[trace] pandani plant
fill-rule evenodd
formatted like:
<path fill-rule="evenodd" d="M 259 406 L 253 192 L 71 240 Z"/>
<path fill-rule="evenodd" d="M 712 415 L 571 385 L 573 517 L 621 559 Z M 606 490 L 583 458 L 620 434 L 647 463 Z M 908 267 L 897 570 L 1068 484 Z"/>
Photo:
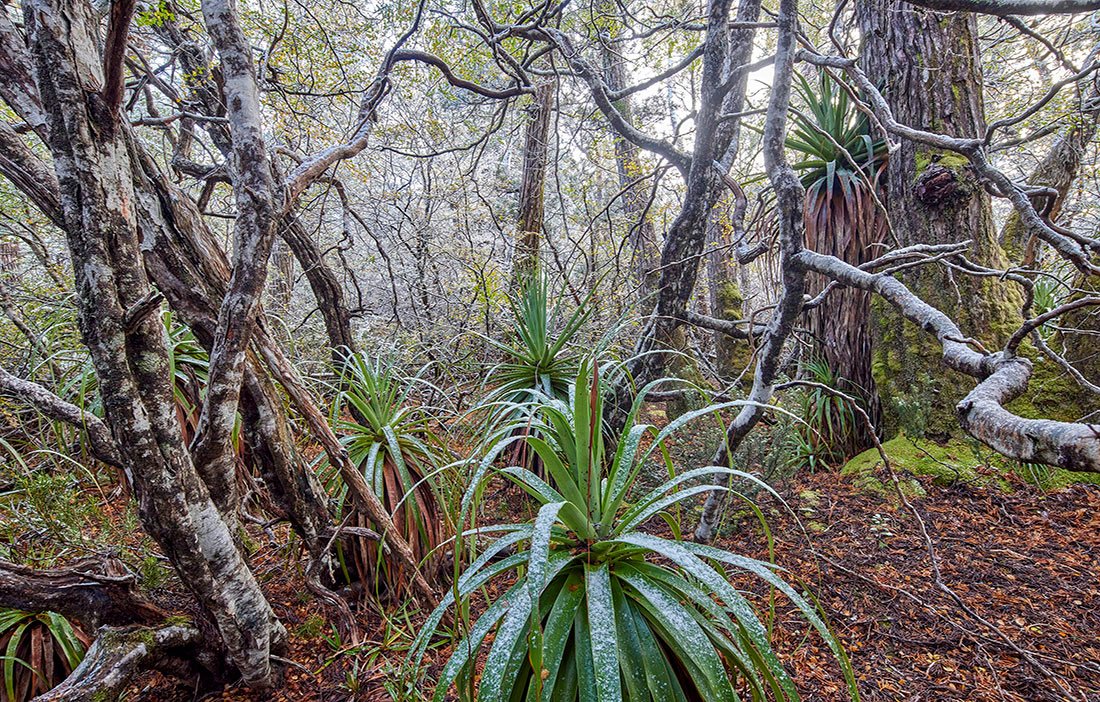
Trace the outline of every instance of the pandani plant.
<path fill-rule="evenodd" d="M 803 75 L 797 75 L 796 90 L 807 112 L 796 112 L 792 117 L 792 129 L 785 144 L 803 159 L 793 164 L 806 191 L 805 221 L 807 246 L 817 251 L 830 253 L 852 263 L 861 262 L 870 244 L 881 242 L 885 231 L 886 221 L 877 202 L 881 178 L 887 166 L 888 154 L 885 140 L 873 138 L 868 115 L 856 108 L 848 92 L 822 70 L 815 88 Z"/>
<path fill-rule="evenodd" d="M 3 674 L 0 689 L 0 702 L 25 702 L 55 687 L 63 681 L 81 661 L 91 638 L 61 615 L 51 612 L 33 613 L 15 609 L 0 608 L 0 670 Z"/>
<path fill-rule="evenodd" d="M 424 382 L 419 376 L 402 377 L 393 359 L 352 353 L 345 359 L 340 372 L 340 389 L 333 407 L 331 420 L 352 460 L 360 469 L 369 485 L 389 512 L 402 537 L 409 543 L 429 578 L 439 573 L 443 559 L 437 548 L 452 534 L 443 487 L 442 469 L 449 463 L 449 452 L 443 440 L 432 428 L 432 417 L 426 408 L 416 406 L 411 397 L 418 384 Z M 393 568 L 373 539 L 359 539 L 352 555 L 356 572 L 367 577 L 378 588 L 398 597 L 407 584 L 401 568 Z M 321 475 L 331 494 L 335 495 L 341 512 L 346 508 L 347 488 L 336 469 L 327 466 Z M 356 515 L 358 526 L 373 527 L 364 515 Z"/>
<path fill-rule="evenodd" d="M 514 425 L 516 434 L 524 434 L 530 431 L 531 418 L 531 401 L 537 397 L 565 399 L 577 372 L 580 356 L 572 346 L 581 330 L 594 311 L 590 295 L 570 313 L 562 303 L 551 304 L 548 278 L 544 273 L 535 272 L 523 278 L 517 295 L 508 298 L 512 319 L 513 343 L 508 344 L 486 337 L 485 341 L 503 355 L 503 360 L 488 370 L 486 384 L 491 388 L 479 406 L 488 410 L 489 426 Z M 509 460 L 536 467 L 537 459 L 521 441 L 513 445 L 514 454 Z"/>
<path fill-rule="evenodd" d="M 821 253 L 835 256 L 853 265 L 860 265 L 877 256 L 876 246 L 884 241 L 889 222 L 882 206 L 882 180 L 889 160 L 886 141 L 874 138 L 867 113 L 858 109 L 849 92 L 822 69 L 815 84 L 798 74 L 796 87 L 803 109 L 792 115 L 792 129 L 786 144 L 802 158 L 794 165 L 806 190 L 804 214 L 806 247 Z M 882 411 L 873 380 L 870 329 L 870 293 L 858 290 L 842 289 L 833 291 L 809 316 L 809 327 L 819 342 L 821 355 L 838 378 L 838 388 L 861 398 L 873 422 L 878 423 Z M 872 445 L 871 435 L 863 423 L 853 423 L 837 444 L 845 454 L 852 455 Z M 813 293 L 821 290 L 827 281 L 813 274 L 809 279 Z"/>
<path fill-rule="evenodd" d="M 791 463 L 793 468 L 808 468 L 812 472 L 819 469 L 840 467 L 846 458 L 845 443 L 857 424 L 856 411 L 849 400 L 821 388 L 811 386 L 799 395 L 797 413 L 799 421 L 793 428 L 793 452 Z M 823 359 L 812 359 L 804 364 L 804 371 L 809 380 L 829 388 L 838 389 L 838 377 Z"/>
<path fill-rule="evenodd" d="M 690 420 L 740 403 L 735 401 L 685 414 L 661 430 L 636 420 L 650 384 L 636 397 L 620 440 L 608 451 L 601 425 L 603 401 L 598 368 L 586 361 L 579 366 L 569 403 L 543 395 L 537 413 L 542 423 L 538 435 L 504 436 L 487 451 L 468 487 L 461 506 L 463 524 L 473 512 L 484 481 L 511 442 L 524 441 L 545 465 L 546 480 L 521 465 L 499 471 L 526 492 L 539 506 L 536 517 L 524 523 L 483 526 L 462 532 L 458 540 L 495 535 L 495 540 L 473 559 L 429 618 L 409 654 L 417 665 L 446 613 L 457 606 L 456 622 L 466 627 L 438 678 L 433 699 L 449 699 L 453 686 L 462 700 L 587 702 L 769 699 L 798 700 L 796 687 L 771 646 L 769 632 L 753 605 L 726 577 L 731 570 L 747 574 L 786 596 L 835 653 L 852 699 L 859 699 L 854 678 L 844 651 L 810 603 L 781 578 L 774 564 L 680 539 L 676 521 L 666 513 L 680 503 L 715 487 L 695 482 L 718 472 L 758 483 L 752 476 L 729 468 L 712 466 L 675 473 L 666 442 Z M 636 490 L 644 463 L 653 458 L 663 461 L 670 478 L 654 490 Z M 647 523 L 666 515 L 671 538 L 646 532 Z M 472 601 L 487 589 L 487 607 L 469 624 Z"/>

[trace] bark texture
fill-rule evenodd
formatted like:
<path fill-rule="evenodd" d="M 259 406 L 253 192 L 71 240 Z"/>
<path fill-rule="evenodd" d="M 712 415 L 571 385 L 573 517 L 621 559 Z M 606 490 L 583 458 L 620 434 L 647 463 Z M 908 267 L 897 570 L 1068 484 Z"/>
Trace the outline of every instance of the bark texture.
<path fill-rule="evenodd" d="M 0 560 L 0 606 L 34 612 L 52 611 L 77 620 L 93 629 L 103 625 L 149 624 L 162 621 L 167 614 L 146 599 L 137 591 L 135 576 L 126 573 L 120 562 L 87 560 L 56 569 L 33 569 Z"/>
<path fill-rule="evenodd" d="M 863 39 L 859 61 L 870 80 L 886 87 L 885 96 L 895 119 L 903 125 L 960 138 L 981 137 L 985 128 L 976 18 L 966 13 L 941 14 L 898 0 L 860 0 L 855 7 Z M 1004 268 L 1007 262 L 995 232 L 990 200 L 965 157 L 902 138 L 899 149 L 891 154 L 885 179 L 888 209 L 894 237 L 901 246 L 948 243 L 971 238 L 970 261 L 992 268 Z M 909 432 L 947 437 L 958 427 L 952 410 L 961 398 L 959 378 L 940 379 L 938 358 L 919 341 L 917 331 L 883 307 L 874 315 L 875 345 L 874 379 L 883 399 L 888 433 L 903 427 Z M 941 308 L 957 309 L 961 330 L 991 346 L 1002 345 L 1017 323 L 1022 300 L 1010 284 L 991 279 L 952 275 L 943 268 L 924 267 L 902 277 L 915 294 Z"/>
<path fill-rule="evenodd" d="M 270 681 L 269 653 L 285 636 L 196 469 L 181 438 L 169 379 L 167 341 L 164 325 L 156 314 L 134 318 L 127 313 L 152 295 L 143 265 L 130 161 L 122 129 L 105 129 L 95 105 L 105 81 L 94 31 L 96 20 L 88 3 L 71 0 L 40 0 L 24 4 L 25 22 L 30 31 L 38 91 L 48 110 L 48 142 L 61 195 L 63 222 L 73 260 L 81 330 L 99 379 L 107 420 L 125 463 L 130 467 L 143 525 L 165 552 L 219 630 L 230 661 L 250 683 L 265 684 Z"/>
<path fill-rule="evenodd" d="M 524 143 L 522 177 L 519 197 L 513 277 L 518 282 L 530 277 L 538 268 L 540 243 L 544 221 L 544 197 L 551 117 L 553 111 L 554 83 L 549 81 L 539 84 L 529 107 Z"/>
<path fill-rule="evenodd" d="M 695 123 L 695 139 L 692 155 L 682 154 L 663 143 L 651 144 L 649 148 L 669 159 L 683 174 L 686 184 L 680 211 L 666 234 L 660 262 L 660 274 L 654 310 L 640 333 L 628 370 L 635 383 L 641 385 L 660 376 L 670 359 L 663 350 L 673 347 L 675 330 L 682 322 L 695 287 L 705 246 L 708 220 L 721 191 L 723 171 L 717 165 L 724 158 L 734 136 L 734 121 L 722 119 L 724 111 L 733 107 L 727 97 L 740 79 L 741 61 L 752 40 L 752 31 L 731 31 L 729 27 L 730 0 L 716 0 L 709 4 L 707 29 L 702 48 L 701 97 Z M 615 425 L 620 422 L 630 404 L 627 384 L 619 384 L 614 401 L 606 405 L 610 421 Z M 758 0 L 745 0 L 739 5 L 736 17 L 739 22 L 754 22 L 759 12 Z M 605 116 L 615 109 L 609 104 L 600 104 L 608 95 L 597 85 L 592 92 Z M 613 127 L 630 139 L 630 127 L 621 123 L 621 115 L 614 111 Z M 583 75 L 587 67 L 574 65 Z"/>
<path fill-rule="evenodd" d="M 81 663 L 62 684 L 35 698 L 34 702 L 101 702 L 119 699 L 138 675 L 150 669 L 164 669 L 178 675 L 189 669 L 185 659 L 186 653 L 200 642 L 200 633 L 192 627 L 171 624 L 159 628 L 131 627 L 101 630 Z"/>
<path fill-rule="evenodd" d="M 779 32 L 772 90 L 769 100 L 763 143 L 765 168 L 776 195 L 776 204 L 779 221 L 780 256 L 783 287 L 773 315 L 765 331 L 754 372 L 753 383 L 746 402 L 727 428 L 726 440 L 718 447 L 711 464 L 724 467 L 730 463 L 732 454 L 761 418 L 774 392 L 774 384 L 781 368 L 782 351 L 801 311 L 806 284 L 806 270 L 800 258 L 804 243 L 804 224 L 803 213 L 805 190 L 786 159 L 784 149 L 794 64 L 795 43 L 798 29 L 796 0 L 781 0 L 778 18 Z M 715 537 L 724 492 L 716 490 L 708 494 L 694 537 L 699 541 L 708 542 Z"/>

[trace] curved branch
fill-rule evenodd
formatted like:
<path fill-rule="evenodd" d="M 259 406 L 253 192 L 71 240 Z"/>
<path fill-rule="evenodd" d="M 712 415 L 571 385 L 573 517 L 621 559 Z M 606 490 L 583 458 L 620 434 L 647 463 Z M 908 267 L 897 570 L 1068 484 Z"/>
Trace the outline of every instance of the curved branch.
<path fill-rule="evenodd" d="M 896 307 L 902 315 L 936 337 L 942 346 L 944 365 L 980 380 L 979 384 L 955 407 L 964 431 L 1003 455 L 1024 462 L 1040 463 L 1078 471 L 1100 472 L 1100 425 L 1027 419 L 1016 416 L 1002 406 L 1026 391 L 1031 372 L 1031 363 L 1026 359 L 994 354 L 983 354 L 973 349 L 956 324 L 946 314 L 920 299 L 898 280 L 888 275 L 867 273 L 837 258 L 803 250 L 798 257 L 805 267 L 849 286 L 874 292 Z"/>
<path fill-rule="evenodd" d="M 393 53 L 392 59 L 393 63 L 408 61 L 423 63 L 437 68 L 451 85 L 491 99 L 505 99 L 521 95 L 534 93 L 534 87 L 519 85 L 503 89 L 496 89 L 481 85 L 462 78 L 454 74 L 450 66 L 441 58 L 433 54 L 423 51 L 411 49 L 402 49 Z"/>
<path fill-rule="evenodd" d="M 1026 321 L 1011 337 L 1006 344 L 1005 349 L 1006 355 L 1014 355 L 1019 345 L 1030 332 L 1037 329 L 1047 322 L 1058 317 L 1067 312 L 1084 307 L 1100 305 L 1100 297 L 1083 297 L 1057 307 Z"/>
<path fill-rule="evenodd" d="M 688 67 L 697 60 L 703 57 L 706 46 L 704 42 L 689 53 L 679 62 L 667 69 L 637 84 L 616 90 L 608 91 L 607 95 L 610 100 L 616 102 L 636 93 L 647 89 L 677 74 Z"/>
<path fill-rule="evenodd" d="M 686 180 L 691 166 L 692 158 L 679 150 L 669 142 L 649 136 L 636 128 L 625 118 L 615 105 L 615 101 L 597 69 L 589 63 L 573 48 L 572 43 L 566 35 L 559 30 L 548 28 L 544 32 L 552 38 L 576 75 L 586 83 L 598 108 L 618 134 L 640 148 L 663 157 L 675 166 Z"/>
<path fill-rule="evenodd" d="M 970 392 L 958 405 L 956 409 L 964 431 L 1003 455 L 1028 463 L 1040 463 L 1076 471 L 1100 472 L 1100 425 L 1021 418 L 1005 409 L 1004 405 L 1026 392 L 1032 369 L 1031 362 L 1023 358 L 1011 358 L 998 362 L 993 373 Z"/>
<path fill-rule="evenodd" d="M 123 463 L 111 432 L 103 421 L 94 415 L 64 400 L 37 383 L 19 378 L 0 367 L 0 392 L 12 395 L 37 409 L 50 418 L 75 426 L 87 432 L 92 453 L 98 460 L 116 467 L 123 467 Z"/>

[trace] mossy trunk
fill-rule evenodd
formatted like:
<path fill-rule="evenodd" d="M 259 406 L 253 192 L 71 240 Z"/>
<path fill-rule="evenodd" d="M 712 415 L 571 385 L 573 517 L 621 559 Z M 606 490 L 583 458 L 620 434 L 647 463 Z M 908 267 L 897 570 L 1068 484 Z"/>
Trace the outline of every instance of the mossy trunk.
<path fill-rule="evenodd" d="M 1054 339 L 1055 350 L 1060 352 L 1091 384 L 1100 386 L 1100 343 L 1097 338 L 1100 333 L 1100 307 L 1084 307 L 1066 314 L 1063 320 L 1064 331 L 1059 332 Z M 1065 420 L 1097 422 L 1100 415 L 1100 398 L 1057 369 L 1050 372 L 1059 374 L 1053 382 L 1062 384 L 1064 392 L 1054 396 L 1061 398 L 1060 407 L 1071 415 Z M 1087 278 L 1080 276 L 1075 285 L 1081 291 L 1078 296 L 1100 296 L 1100 282 L 1095 277 Z"/>
<path fill-rule="evenodd" d="M 980 136 L 985 126 L 976 18 L 968 13 L 936 13 L 896 0 L 862 0 L 856 8 L 863 39 L 860 61 L 871 79 L 887 87 L 887 98 L 897 120 L 913 127 L 960 137 Z M 963 157 L 902 140 L 899 149 L 891 155 L 886 177 L 887 203 L 893 234 L 899 245 L 936 244 L 969 239 L 973 242 L 967 258 L 980 265 L 1000 269 L 1006 267 L 1006 258 L 995 231 L 990 200 Z M 887 433 L 900 430 L 942 438 L 960 432 L 953 408 L 973 383 L 942 368 L 940 349 L 920 330 L 907 323 L 886 306 L 873 306 L 874 378 L 882 399 Z M 953 315 L 965 333 L 991 348 L 1003 343 L 1020 318 L 1021 296 L 1015 288 L 994 278 L 964 276 L 934 264 L 905 272 L 901 278 L 918 296 Z"/>
<path fill-rule="evenodd" d="M 1058 222 L 1066 199 L 1079 173 L 1085 151 L 1096 134 L 1098 124 L 1097 95 L 1091 81 L 1084 81 L 1079 96 L 1081 112 L 1070 117 L 1065 128 L 1055 139 L 1050 149 L 1028 178 L 1028 184 L 1050 187 L 1057 193 L 1049 202 L 1036 203 L 1051 221 Z M 1035 360 L 1034 374 L 1026 393 L 1010 407 L 1021 416 L 1069 421 L 1096 420 L 1096 413 L 1100 408 L 1100 399 L 1028 344 L 1023 350 Z M 1068 312 L 1060 323 L 1064 330 L 1048 340 L 1053 349 L 1062 355 L 1094 385 L 1100 385 L 1100 345 L 1095 341 L 1100 330 L 1100 312 L 1093 306 Z M 1014 210 L 1009 216 L 1000 233 L 1001 243 L 1014 262 L 1019 261 L 1024 267 L 1035 268 L 1042 260 L 1042 246 Z M 1100 294 L 1100 284 L 1080 274 L 1074 284 L 1081 296 Z M 1100 45 L 1091 52 L 1086 62 L 1091 64 L 1100 53 Z"/>
<path fill-rule="evenodd" d="M 698 349 L 690 348 L 688 336 L 685 332 L 685 327 L 681 326 L 673 330 L 668 348 L 674 353 L 669 355 L 667 370 L 670 377 L 675 377 L 699 387 L 705 388 L 707 384 L 695 359 L 699 353 Z M 696 389 L 686 388 L 682 396 L 667 403 L 666 410 L 668 420 L 674 420 L 686 413 L 707 406 L 707 397 Z M 675 387 L 670 384 L 669 389 Z"/>
<path fill-rule="evenodd" d="M 752 362 L 753 350 L 749 342 L 736 339 L 724 334 L 715 332 L 716 362 L 718 372 L 725 378 L 736 378 L 743 375 L 742 384 L 747 387 L 751 385 L 751 372 L 748 370 Z M 737 320 L 745 317 L 744 297 L 736 280 L 731 278 L 712 283 L 712 315 L 720 319 L 729 320 Z"/>

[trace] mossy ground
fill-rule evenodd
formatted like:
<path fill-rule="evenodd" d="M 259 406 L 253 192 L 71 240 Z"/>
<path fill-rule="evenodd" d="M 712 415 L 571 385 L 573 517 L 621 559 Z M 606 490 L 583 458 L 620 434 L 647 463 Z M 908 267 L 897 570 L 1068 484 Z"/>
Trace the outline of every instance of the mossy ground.
<path fill-rule="evenodd" d="M 927 477 L 939 486 L 966 485 L 996 488 L 1003 492 L 1012 492 L 1014 483 L 1022 481 L 1045 491 L 1059 490 L 1073 484 L 1085 483 L 1100 484 L 1100 474 L 1076 472 L 1036 465 L 1024 464 L 1001 457 L 974 443 L 961 440 L 952 440 L 944 444 L 909 437 L 902 434 L 885 443 L 883 447 L 907 494 L 924 495 L 925 491 L 918 478 Z M 862 489 L 877 492 L 889 492 L 891 488 L 882 481 L 888 479 L 882 471 L 882 458 L 875 448 L 855 456 L 840 470 L 843 475 L 851 476 L 857 486 Z"/>

